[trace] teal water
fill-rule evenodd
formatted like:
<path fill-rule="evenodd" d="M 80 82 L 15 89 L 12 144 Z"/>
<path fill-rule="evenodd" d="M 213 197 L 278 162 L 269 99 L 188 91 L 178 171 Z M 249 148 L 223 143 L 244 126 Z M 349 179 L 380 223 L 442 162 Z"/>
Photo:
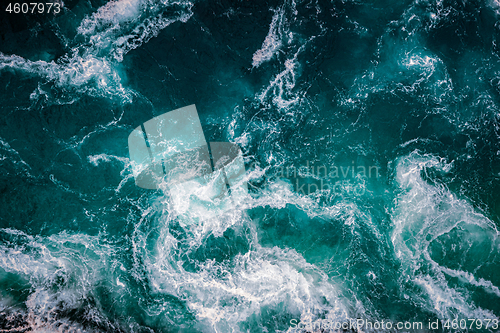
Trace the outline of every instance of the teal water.
<path fill-rule="evenodd" d="M 497 332 L 500 313 L 500 3 L 496 1 L 267 1 L 237 0 L 231 1 L 67 0 L 60 15 L 8 14 L 2 9 L 0 26 L 0 328 L 4 332 L 321 332 L 406 332 L 414 329 L 351 328 L 336 330 L 333 324 L 359 320 L 422 323 L 424 332 Z M 126 140 L 134 128 L 157 115 L 195 103 L 207 141 L 236 142 L 245 155 L 250 198 L 231 211 L 200 223 L 183 223 L 201 212 L 173 210 L 169 191 L 142 189 L 135 185 Z M 318 327 L 321 320 L 334 328 Z M 438 328 L 428 326 L 438 320 Z"/>

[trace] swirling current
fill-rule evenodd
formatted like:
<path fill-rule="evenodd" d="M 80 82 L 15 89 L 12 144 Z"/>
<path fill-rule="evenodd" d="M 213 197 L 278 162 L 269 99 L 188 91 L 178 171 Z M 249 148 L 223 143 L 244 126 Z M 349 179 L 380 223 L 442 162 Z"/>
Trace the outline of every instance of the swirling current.
<path fill-rule="evenodd" d="M 500 332 L 500 2 L 496 0 L 389 0 L 369 1 L 347 0 L 57 0 L 61 12 L 13 10 L 16 1 L 2 1 L 0 35 L 0 332 Z M 236 143 L 244 155 L 248 196 L 228 212 L 217 212 L 211 202 L 188 195 L 174 210 L 169 189 L 148 190 L 135 185 L 127 138 L 134 129 L 155 116 L 195 103 L 206 140 Z"/>

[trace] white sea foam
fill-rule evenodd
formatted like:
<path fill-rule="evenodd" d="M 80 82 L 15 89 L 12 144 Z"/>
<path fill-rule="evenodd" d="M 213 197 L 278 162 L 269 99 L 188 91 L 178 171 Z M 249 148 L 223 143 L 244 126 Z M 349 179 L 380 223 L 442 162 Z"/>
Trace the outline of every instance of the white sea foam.
<path fill-rule="evenodd" d="M 76 46 L 67 54 L 56 62 L 48 62 L 43 60 L 33 61 L 14 55 L 5 55 L 0 52 L 0 70 L 8 69 L 27 72 L 53 82 L 56 87 L 60 89 L 74 88 L 79 93 L 110 98 L 118 98 L 127 103 L 131 102 L 134 95 L 133 91 L 124 87 L 117 62 L 122 61 L 125 54 L 147 42 L 170 24 L 177 21 L 186 22 L 192 15 L 191 8 L 192 2 L 175 2 L 169 3 L 138 0 L 122 0 L 108 2 L 95 13 L 83 19 L 77 30 L 80 36 L 86 38 L 86 43 Z M 40 88 L 31 93 L 31 98 L 35 99 L 42 95 L 48 95 Z M 171 9 L 171 14 L 165 14 L 165 9 Z"/>
<path fill-rule="evenodd" d="M 187 1 L 183 2 L 159 2 L 143 0 L 121 0 L 117 1 L 112 1 L 108 3 L 91 16 L 85 18 L 77 29 L 78 33 L 89 40 L 90 46 L 86 49 L 86 53 L 107 55 L 111 56 L 118 61 L 122 61 L 125 54 L 131 50 L 136 48 L 143 44 L 148 42 L 151 38 L 155 37 L 165 28 L 172 23 L 179 21 L 186 22 L 192 15 L 192 3 Z"/>
<path fill-rule="evenodd" d="M 446 276 L 460 277 L 462 281 L 484 289 L 488 292 L 498 295 L 499 288 L 486 279 L 474 276 L 472 272 L 461 271 L 447 267 L 441 265 L 433 259 L 429 248 L 438 238 L 448 234 L 454 230 L 462 230 L 479 233 L 478 237 L 489 240 L 493 243 L 490 250 L 497 254 L 500 249 L 498 245 L 499 233 L 493 222 L 480 213 L 476 212 L 472 205 L 464 199 L 459 198 L 442 184 L 431 184 L 422 178 L 422 174 L 432 169 L 446 173 L 452 168 L 452 164 L 432 155 L 424 154 L 415 151 L 409 155 L 401 158 L 397 166 L 396 180 L 402 192 L 397 199 L 397 204 L 392 216 L 394 230 L 391 237 L 397 257 L 401 262 L 403 268 L 400 280 L 403 287 L 408 283 L 421 287 L 427 297 L 422 298 L 422 295 L 413 295 L 413 299 L 422 301 L 421 306 L 433 312 L 442 319 L 466 318 L 491 319 L 496 317 L 491 311 L 482 309 L 471 302 L 468 294 L 451 286 Z M 468 241 L 461 239 L 455 239 L 456 245 Z"/>
<path fill-rule="evenodd" d="M 301 34 L 294 32 L 294 24 L 299 23 L 297 17 L 299 13 L 297 9 L 295 1 L 286 1 L 282 6 L 275 10 L 268 32 L 262 44 L 262 47 L 253 54 L 252 65 L 255 68 L 272 59 L 277 58 L 280 64 L 280 72 L 274 75 L 267 86 L 258 93 L 255 98 L 258 102 L 265 105 L 271 104 L 292 119 L 288 119 L 293 122 L 295 116 L 293 112 L 288 112 L 291 107 L 296 106 L 303 101 L 306 91 L 301 89 L 297 89 L 296 85 L 297 79 L 300 74 L 303 65 L 298 59 L 299 54 L 305 51 L 309 44 L 318 36 L 303 37 Z"/>
<path fill-rule="evenodd" d="M 162 13 L 161 13 L 154 17 L 146 20 L 135 28 L 129 34 L 119 37 L 113 44 L 113 50 L 111 53 L 117 61 L 122 61 L 125 54 L 132 50 L 137 48 L 143 44 L 148 42 L 151 38 L 155 37 L 164 29 L 171 24 L 178 21 L 186 23 L 192 15 L 191 8 L 191 3 L 186 7 L 186 11 L 175 17 L 169 17 Z"/>
<path fill-rule="evenodd" d="M 57 63 L 53 61 L 49 62 L 41 60 L 33 61 L 14 55 L 9 56 L 0 53 L 0 70 L 10 69 L 10 70 L 26 72 L 42 78 L 46 80 L 54 82 L 55 87 L 69 89 L 73 88 L 82 93 L 96 96 L 117 97 L 126 101 L 130 101 L 133 93 L 122 85 L 121 79 L 115 67 L 107 60 L 89 55 L 85 57 L 80 57 L 75 55 Z M 36 90 L 31 95 L 32 100 L 45 93 L 41 90 Z"/>
<path fill-rule="evenodd" d="M 279 8 L 274 14 L 270 25 L 268 34 L 263 42 L 261 49 L 257 50 L 253 55 L 252 60 L 253 60 L 252 65 L 254 67 L 259 67 L 263 63 L 270 60 L 279 50 L 282 45 L 282 41 L 281 37 L 284 31 L 284 26 L 283 28 L 284 20 L 284 13 L 283 8 Z"/>
<path fill-rule="evenodd" d="M 169 234 L 167 239 L 160 238 L 158 253 L 170 253 L 153 259 L 148 266 L 150 272 L 149 279 L 154 292 L 176 295 L 186 300 L 189 307 L 204 326 L 204 331 L 219 332 L 239 331 L 238 324 L 250 319 L 252 315 L 259 315 L 262 307 L 283 307 L 300 319 L 323 312 L 327 313 L 327 318 L 339 320 L 347 318 L 347 309 L 343 303 L 338 290 L 321 270 L 308 263 L 295 251 L 287 249 L 258 247 L 246 253 L 237 255 L 228 263 L 219 263 L 213 260 L 207 260 L 199 266 L 196 272 L 186 271 L 175 258 L 175 248 L 168 248 L 177 244 Z"/>
<path fill-rule="evenodd" d="M 7 272 L 13 273 L 28 281 L 31 287 L 31 292 L 25 304 L 25 309 L 10 306 L 8 310 L 12 315 L 12 319 L 22 319 L 21 323 L 34 332 L 95 332 L 91 329 L 89 330 L 77 323 L 73 323 L 65 318 L 58 315 L 59 311 L 78 309 L 89 296 L 103 277 L 103 272 L 115 270 L 112 259 L 113 249 L 99 241 L 98 237 L 80 234 L 70 235 L 64 232 L 47 237 L 31 236 L 17 230 L 1 228 L 0 232 L 11 241 L 0 244 L 0 268 Z M 87 315 L 88 319 L 103 323 L 108 320 L 98 311 L 88 310 Z M 110 327 L 114 326 L 109 322 Z"/>
<path fill-rule="evenodd" d="M 100 31 L 109 29 L 114 30 L 122 28 L 121 25 L 128 24 L 136 20 L 140 15 L 140 11 L 145 9 L 147 2 L 140 0 L 122 0 L 118 1 L 111 1 L 101 7 L 93 14 L 89 17 L 86 17 L 81 23 L 77 30 L 80 34 L 89 36 L 91 37 L 96 35 Z"/>
<path fill-rule="evenodd" d="M 495 14 L 500 16 L 500 1 L 498 0 L 491 0 L 487 2 L 489 6 L 495 13 Z"/>
<path fill-rule="evenodd" d="M 354 204 L 342 203 L 328 207 L 322 207 L 313 196 L 300 195 L 294 192 L 288 183 L 279 180 L 270 182 L 257 196 L 247 198 L 243 204 L 224 214 L 220 214 L 215 218 L 198 223 L 186 223 L 184 237 L 180 239 L 170 230 L 179 217 L 173 212 L 167 197 L 158 198 L 158 204 L 153 205 L 136 227 L 133 242 L 136 272 L 146 268 L 149 283 L 154 293 L 173 295 L 184 300 L 201 324 L 202 330 L 208 332 L 238 332 L 241 323 L 261 315 L 262 307 L 284 309 L 301 321 L 317 319 L 321 315 L 332 321 L 347 321 L 354 307 L 360 315 L 366 311 L 361 303 L 354 303 L 343 295 L 341 285 L 334 282 L 319 268 L 309 263 L 293 249 L 273 247 L 267 248 L 259 245 L 255 222 L 249 219 L 244 211 L 257 207 L 283 208 L 293 204 L 311 217 L 323 217 L 327 219 L 340 218 L 354 229 L 365 217 Z M 224 232 L 230 228 L 237 233 L 250 230 L 242 235 L 248 242 L 250 249 L 222 261 L 211 258 L 195 260 L 195 268 L 187 269 L 185 265 L 191 262 L 185 258 L 196 258 L 199 250 L 207 246 L 207 239 L 212 236 L 224 238 Z M 159 224 L 159 235 L 154 249 L 148 249 L 148 231 L 141 226 L 147 222 L 146 217 L 152 213 Z M 248 172 L 247 180 L 262 177 L 262 170 L 257 168 Z M 183 218 L 195 218 L 200 214 L 191 209 L 183 213 Z"/>
<path fill-rule="evenodd" d="M 285 61 L 284 66 L 285 66 L 284 70 L 275 76 L 270 83 L 269 86 L 264 89 L 258 98 L 265 105 L 265 98 L 269 95 L 271 95 L 273 104 L 279 109 L 286 109 L 292 105 L 296 104 L 300 99 L 300 95 L 293 92 L 296 82 L 296 70 L 299 65 L 297 61 L 297 56 L 299 52 L 296 52 L 294 57 Z"/>
<path fill-rule="evenodd" d="M 268 206 L 279 209 L 292 204 L 312 217 L 340 218 L 355 231 L 355 226 L 363 221 L 377 235 L 377 230 L 354 204 L 344 202 L 323 208 L 314 197 L 295 193 L 287 182 L 273 180 L 263 187 L 262 191 L 231 212 L 201 224 L 191 224 L 185 228 L 185 236 L 181 239 L 170 229 L 177 218 L 169 206 L 168 197 L 158 197 L 158 202 L 145 210 L 132 238 L 134 265 L 133 274 L 137 280 L 148 284 L 154 294 L 169 295 L 182 299 L 199 321 L 201 330 L 209 332 L 221 332 L 238 331 L 241 323 L 260 315 L 263 307 L 285 309 L 299 320 L 314 320 L 323 315 L 332 322 L 348 320 L 354 310 L 360 316 L 370 316 L 370 304 L 347 299 L 342 285 L 336 283 L 318 267 L 309 263 L 293 249 L 276 247 L 266 248 L 259 245 L 256 226 L 244 213 L 246 209 Z M 461 316 L 473 316 L 477 318 L 495 318 L 491 312 L 474 306 L 463 292 L 450 287 L 445 275 L 453 275 L 496 295 L 499 288 L 486 279 L 438 265 L 430 256 L 428 249 L 430 242 L 460 225 L 470 223 L 483 229 L 493 237 L 497 235 L 492 223 L 475 211 L 469 203 L 455 197 L 447 188 L 427 183 L 421 176 L 421 172 L 433 167 L 445 172 L 453 166 L 435 157 L 415 152 L 401 160 L 397 167 L 396 179 L 402 191 L 393 215 L 394 230 L 392 240 L 398 258 L 403 264 L 402 278 L 408 276 L 408 282 L 400 281 L 404 293 L 407 282 L 420 287 L 423 293 L 412 297 L 441 318 L 448 320 L 456 310 Z M 47 320 L 61 303 L 68 308 L 77 307 L 101 280 L 112 281 L 114 293 L 119 297 L 120 293 L 127 292 L 127 284 L 119 275 L 120 268 L 116 265 L 109 269 L 114 252 L 113 248 L 104 246 L 98 237 L 61 234 L 45 237 L 33 237 L 14 230 L 2 230 L 12 237 L 17 237 L 14 247 L 5 245 L 0 246 L 0 267 L 4 270 L 25 276 L 35 288 L 26 305 L 32 314 L 31 327 L 51 328 L 62 319 Z M 203 249 L 209 236 L 221 237 L 229 227 L 239 233 L 246 229 L 251 232 L 241 234 L 248 240 L 249 250 L 220 261 L 210 257 L 197 261 L 194 268 L 186 268 L 186 258 L 195 258 L 197 249 Z M 146 305 L 143 311 L 162 314 L 169 305 L 166 299 L 164 304 L 156 304 L 150 308 Z M 96 155 L 88 158 L 97 165 L 115 160 L 112 155 Z M 153 216 L 159 235 L 157 239 L 150 238 L 151 226 L 143 227 L 147 220 Z M 262 170 L 248 171 L 248 179 L 262 177 Z M 371 279 L 377 279 L 375 273 L 369 272 Z M 108 269 L 111 275 L 101 276 Z"/>
<path fill-rule="evenodd" d="M 22 158 L 18 151 L 11 147 L 11 145 L 2 138 L 0 138 L 0 161 L 7 161 L 14 164 L 21 169 L 23 173 L 29 177 L 33 177 L 30 172 L 31 172 L 31 168 L 29 164 Z"/>
<path fill-rule="evenodd" d="M 99 163 L 106 162 L 110 162 L 115 160 L 120 162 L 124 164 L 125 165 L 129 164 L 130 162 L 129 158 L 112 155 L 107 154 L 103 153 L 104 154 L 92 155 L 91 155 L 87 157 L 90 163 L 91 163 L 95 166 L 98 166 Z"/>

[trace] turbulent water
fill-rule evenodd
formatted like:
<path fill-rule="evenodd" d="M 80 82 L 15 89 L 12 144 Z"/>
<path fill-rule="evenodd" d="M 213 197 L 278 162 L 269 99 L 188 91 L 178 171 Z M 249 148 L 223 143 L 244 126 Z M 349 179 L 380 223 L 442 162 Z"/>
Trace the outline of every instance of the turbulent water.
<path fill-rule="evenodd" d="M 66 0 L 60 14 L 18 14 L 5 12 L 7 1 L 2 2 L 0 32 L 0 332 L 335 332 L 414 331 L 415 327 L 425 332 L 500 332 L 500 1 L 430 0 L 395 1 L 249 0 Z M 249 197 L 230 211 L 202 221 L 197 218 L 212 209 L 209 203 L 199 209 L 173 210 L 168 190 L 146 190 L 135 185 L 126 139 L 134 128 L 160 114 L 195 103 L 207 140 L 236 143 L 244 153 Z"/>

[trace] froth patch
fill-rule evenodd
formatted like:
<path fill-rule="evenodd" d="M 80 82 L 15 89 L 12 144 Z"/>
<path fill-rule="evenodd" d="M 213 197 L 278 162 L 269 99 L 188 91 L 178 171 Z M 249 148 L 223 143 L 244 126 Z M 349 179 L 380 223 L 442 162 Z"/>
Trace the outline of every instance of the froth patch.
<path fill-rule="evenodd" d="M 140 10 L 144 5 L 143 1 L 139 0 L 121 0 L 117 1 L 111 1 L 99 8 L 97 12 L 93 14 L 90 18 L 85 18 L 77 30 L 81 35 L 94 35 L 97 31 L 112 27 L 112 29 L 118 29 L 117 25 L 128 23 L 136 19 L 140 14 Z"/>
<path fill-rule="evenodd" d="M 282 23 L 283 25 L 283 16 L 284 14 L 282 9 L 278 9 L 274 15 L 271 22 L 268 34 L 263 42 L 261 49 L 257 50 L 253 55 L 252 60 L 253 60 L 252 65 L 254 67 L 259 67 L 263 63 L 270 60 L 274 55 L 278 51 L 282 45 L 281 38 L 281 34 L 283 30 Z"/>
<path fill-rule="evenodd" d="M 396 168 L 396 180 L 402 192 L 398 197 L 392 216 L 394 227 L 391 238 L 396 255 L 402 266 L 400 282 L 405 292 L 411 294 L 416 292 L 405 289 L 412 285 L 417 285 L 424 294 L 415 294 L 412 298 L 419 301 L 421 306 L 433 312 L 441 319 L 468 318 L 488 319 L 496 318 L 491 311 L 482 309 L 470 301 L 471 294 L 456 287 L 447 277 L 451 276 L 460 278 L 462 282 L 482 288 L 488 292 L 498 295 L 498 287 L 488 280 L 474 276 L 471 272 L 453 269 L 435 261 L 429 247 L 439 238 L 447 235 L 455 230 L 461 230 L 480 233 L 482 238 L 495 242 L 498 237 L 498 232 L 493 222 L 480 213 L 476 212 L 473 206 L 464 199 L 459 198 L 444 185 L 437 182 L 428 181 L 421 176 L 428 173 L 432 169 L 445 173 L 452 171 L 452 164 L 438 157 L 415 151 L 400 159 Z M 468 244 L 468 240 L 463 237 L 453 237 L 450 244 L 441 242 L 441 246 L 452 246 L 444 251 L 450 251 L 464 243 Z M 492 251 L 499 251 L 494 247 L 492 243 Z M 475 267 L 474 274 L 476 274 L 479 267 Z"/>

